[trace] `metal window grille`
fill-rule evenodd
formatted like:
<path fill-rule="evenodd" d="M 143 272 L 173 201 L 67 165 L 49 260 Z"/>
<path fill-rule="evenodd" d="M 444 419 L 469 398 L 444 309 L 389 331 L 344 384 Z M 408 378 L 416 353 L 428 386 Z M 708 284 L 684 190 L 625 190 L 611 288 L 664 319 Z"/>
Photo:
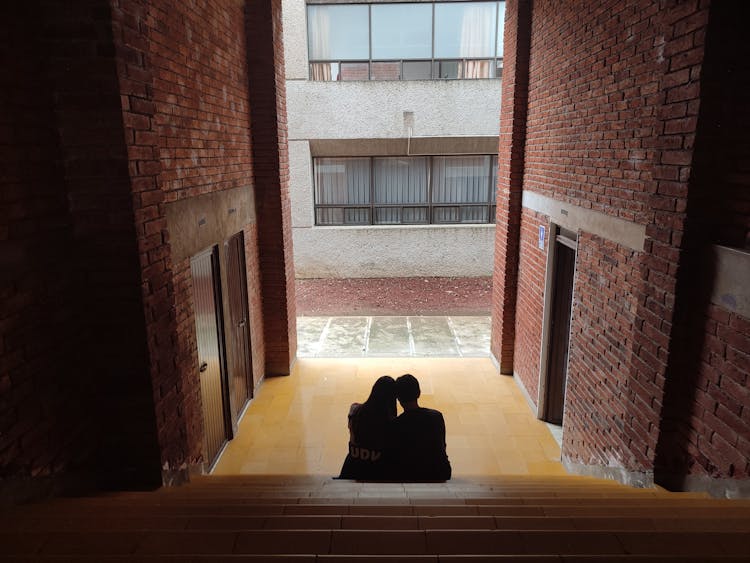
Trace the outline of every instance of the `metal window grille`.
<path fill-rule="evenodd" d="M 497 157 L 493 155 L 464 155 L 458 156 L 362 157 L 314 158 L 315 225 L 323 226 L 364 225 L 474 224 L 495 223 Z"/>

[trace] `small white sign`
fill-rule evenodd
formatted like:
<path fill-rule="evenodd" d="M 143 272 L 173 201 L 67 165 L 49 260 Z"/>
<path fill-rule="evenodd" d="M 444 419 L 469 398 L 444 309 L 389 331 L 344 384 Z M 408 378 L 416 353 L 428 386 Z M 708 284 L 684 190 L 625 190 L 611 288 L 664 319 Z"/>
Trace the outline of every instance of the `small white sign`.
<path fill-rule="evenodd" d="M 541 225 L 539 226 L 538 247 L 539 249 L 544 250 L 544 246 L 545 238 L 546 227 Z"/>

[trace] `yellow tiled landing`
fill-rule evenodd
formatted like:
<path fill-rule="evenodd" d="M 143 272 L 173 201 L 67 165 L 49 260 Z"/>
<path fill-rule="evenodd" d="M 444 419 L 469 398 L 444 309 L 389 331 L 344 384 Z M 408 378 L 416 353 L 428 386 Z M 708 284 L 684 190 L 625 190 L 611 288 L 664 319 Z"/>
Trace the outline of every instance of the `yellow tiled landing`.
<path fill-rule="evenodd" d="M 455 476 L 520 474 L 525 475 L 562 475 L 566 473 L 559 460 L 561 451 L 544 423 L 536 419 L 512 377 L 499 375 L 489 358 L 366 358 L 362 359 L 299 359 L 291 376 L 266 379 L 257 391 L 240 424 L 238 435 L 227 446 L 213 472 L 217 475 L 242 474 L 338 475 L 347 450 L 347 413 L 351 403 L 365 401 L 374 382 L 381 375 L 397 376 L 411 372 L 420 382 L 422 393 L 420 404 L 441 410 L 446 420 L 448 453 Z"/>

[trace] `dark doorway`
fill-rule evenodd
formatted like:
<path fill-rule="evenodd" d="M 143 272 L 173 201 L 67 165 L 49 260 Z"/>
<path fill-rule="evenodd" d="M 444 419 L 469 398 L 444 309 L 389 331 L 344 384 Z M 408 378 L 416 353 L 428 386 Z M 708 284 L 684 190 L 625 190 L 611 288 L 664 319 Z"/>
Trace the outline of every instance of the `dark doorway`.
<path fill-rule="evenodd" d="M 215 246 L 198 254 L 191 259 L 191 269 L 193 285 L 198 362 L 206 447 L 206 457 L 209 465 L 213 465 L 224 444 L 230 436 L 230 431 L 227 401 L 226 369 L 224 354 L 223 329 L 217 246 Z"/>
<path fill-rule="evenodd" d="M 572 304 L 577 242 L 575 233 L 560 228 L 555 238 L 555 244 L 553 264 L 552 289 L 548 364 L 546 378 L 546 396 L 544 414 L 544 420 L 554 424 L 562 424 L 563 416 L 569 345 L 570 321 Z"/>
<path fill-rule="evenodd" d="M 231 418 L 233 429 L 237 427 L 239 416 L 253 394 L 252 357 L 250 341 L 248 295 L 243 232 L 238 232 L 224 243 L 226 262 L 228 320 L 227 325 L 228 367 L 230 394 Z"/>

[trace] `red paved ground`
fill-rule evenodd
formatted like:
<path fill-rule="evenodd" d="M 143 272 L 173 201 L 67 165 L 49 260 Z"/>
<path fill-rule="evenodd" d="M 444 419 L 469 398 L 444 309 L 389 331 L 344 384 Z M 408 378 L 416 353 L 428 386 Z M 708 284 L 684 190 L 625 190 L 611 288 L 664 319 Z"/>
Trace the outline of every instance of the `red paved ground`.
<path fill-rule="evenodd" d="M 492 278 L 418 278 L 315 279 L 296 279 L 297 305 L 297 314 L 304 316 L 351 315 L 490 315 Z"/>

